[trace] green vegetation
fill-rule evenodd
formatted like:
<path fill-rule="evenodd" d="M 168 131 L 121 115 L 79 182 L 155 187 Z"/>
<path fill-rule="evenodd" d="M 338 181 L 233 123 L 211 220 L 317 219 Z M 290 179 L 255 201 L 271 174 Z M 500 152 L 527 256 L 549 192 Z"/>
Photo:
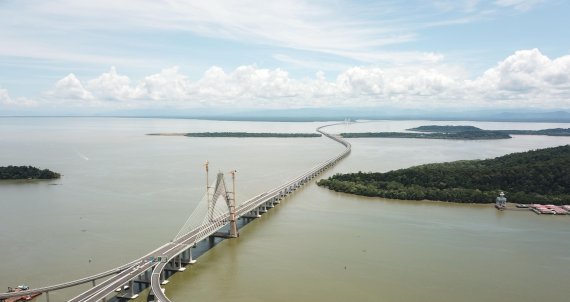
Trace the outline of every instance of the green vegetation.
<path fill-rule="evenodd" d="M 9 166 L 5 167 L 0 167 L 0 180 L 17 179 L 54 179 L 62 177 L 59 173 L 54 172 L 47 169 L 42 170 L 31 166 Z"/>
<path fill-rule="evenodd" d="M 205 132 L 201 133 L 187 133 L 183 135 L 190 137 L 260 137 L 269 138 L 267 137 L 275 138 L 279 138 L 302 137 L 320 137 L 322 134 L 312 133 L 259 133 L 237 132 Z"/>
<path fill-rule="evenodd" d="M 464 131 L 460 132 L 438 133 L 423 133 L 401 132 L 378 132 L 356 133 L 341 133 L 341 136 L 345 138 L 413 138 L 436 139 L 468 140 L 504 139 L 511 138 L 510 134 L 494 131 Z"/>
<path fill-rule="evenodd" d="M 383 132 L 351 133 L 341 133 L 341 137 L 348 138 L 413 138 L 436 139 L 471 140 L 502 139 L 507 139 L 512 137 L 509 135 L 536 135 L 559 136 L 570 136 L 570 128 L 560 128 L 537 130 L 484 130 L 477 127 L 463 125 L 457 126 L 447 125 L 443 126 L 437 125 L 427 125 L 414 128 L 406 129 L 414 132 Z"/>
<path fill-rule="evenodd" d="M 364 173 L 338 174 L 326 179 L 319 180 L 318 185 L 323 186 L 335 191 L 367 196 L 375 196 L 394 199 L 415 200 L 435 200 L 465 203 L 489 203 L 493 202 L 499 191 L 505 191 L 510 202 L 529 203 L 566 204 L 570 203 L 570 145 L 511 154 L 491 159 L 481 160 L 458 161 L 446 163 L 430 164 L 382 173 Z"/>
<path fill-rule="evenodd" d="M 425 132 L 448 133 L 468 132 L 473 131 L 485 131 L 475 126 L 454 126 L 448 125 L 444 126 L 434 125 L 428 125 L 426 126 L 422 126 L 414 128 L 406 129 L 410 131 Z"/>
<path fill-rule="evenodd" d="M 554 129 L 532 130 L 498 130 L 498 132 L 509 133 L 509 134 L 518 135 L 536 135 L 557 136 L 570 136 L 570 128 L 552 128 Z"/>

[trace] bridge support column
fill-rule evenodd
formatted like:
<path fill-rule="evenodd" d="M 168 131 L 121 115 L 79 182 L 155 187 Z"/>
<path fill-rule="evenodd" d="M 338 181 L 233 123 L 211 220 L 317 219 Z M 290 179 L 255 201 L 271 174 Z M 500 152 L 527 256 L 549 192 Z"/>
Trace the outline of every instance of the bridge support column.
<path fill-rule="evenodd" d="M 48 302 L 50 302 L 49 295 L 49 291 L 47 291 L 45 292 L 46 300 Z"/>
<path fill-rule="evenodd" d="M 135 281 L 131 280 L 129 282 L 129 299 L 134 299 L 138 297 L 138 294 L 135 294 L 134 289 L 134 282 Z"/>
<path fill-rule="evenodd" d="M 95 287 L 96 285 L 96 281 L 94 280 L 92 280 L 92 286 Z"/>
<path fill-rule="evenodd" d="M 160 274 L 160 280 L 162 285 L 164 285 L 168 283 L 168 280 L 166 280 L 166 276 L 165 275 L 166 271 L 164 269 Z"/>
<path fill-rule="evenodd" d="M 196 260 L 193 259 L 192 252 L 192 248 L 188 248 L 190 249 L 186 250 L 187 256 L 187 261 L 189 264 L 193 264 L 196 263 Z"/>
<path fill-rule="evenodd" d="M 178 267 L 177 267 L 180 272 L 184 271 L 186 268 L 182 266 L 182 254 L 180 254 L 177 256 L 178 260 Z"/>

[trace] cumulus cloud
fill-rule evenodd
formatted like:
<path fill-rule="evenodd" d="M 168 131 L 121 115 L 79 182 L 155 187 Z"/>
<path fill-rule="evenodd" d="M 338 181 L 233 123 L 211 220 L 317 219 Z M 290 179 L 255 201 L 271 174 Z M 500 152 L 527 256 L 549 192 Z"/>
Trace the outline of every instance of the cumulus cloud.
<path fill-rule="evenodd" d="M 305 107 L 310 106 L 363 105 L 444 106 L 492 106 L 498 104 L 506 106 L 521 106 L 570 107 L 570 55 L 551 59 L 536 49 L 518 51 L 474 79 L 469 79 L 455 69 L 443 66 L 396 68 L 350 67 L 328 81 L 323 72 L 319 72 L 313 77 L 299 79 L 293 78 L 286 70 L 259 68 L 253 65 L 241 66 L 230 72 L 215 66 L 210 68 L 197 80 L 193 81 L 179 72 L 177 67 L 166 68 L 135 83 L 127 76 L 118 74 L 115 68 L 88 82 L 85 86 L 72 74 L 58 81 L 49 95 L 61 98 L 85 100 L 107 104 L 117 103 L 128 106 L 145 106 L 160 104 L 184 107 L 193 106 L 277 107 Z"/>
<path fill-rule="evenodd" d="M 86 88 L 82 87 L 80 82 L 74 77 L 69 81 L 75 91 L 84 96 L 81 98 L 90 98 L 91 94 L 87 90 L 91 91 L 93 97 L 98 98 L 112 100 L 126 100 L 136 98 L 138 95 L 136 89 L 132 89 L 130 86 L 130 81 L 129 77 L 118 74 L 115 67 L 111 67 L 110 71 L 101 75 L 94 79 L 90 80 L 87 84 Z"/>
<path fill-rule="evenodd" d="M 58 81 L 55 85 L 53 90 L 48 92 L 47 94 L 57 98 L 67 99 L 88 100 L 93 99 L 93 95 L 88 91 L 84 87 L 82 83 L 77 78 L 72 72 L 70 74 Z"/>
<path fill-rule="evenodd" d="M 9 95 L 7 90 L 2 88 L 0 88 L 0 104 L 9 104 L 13 103 L 13 102 Z"/>
<path fill-rule="evenodd" d="M 164 68 L 160 73 L 148 76 L 139 84 L 135 90 L 138 97 L 145 97 L 158 101 L 163 100 L 182 101 L 188 99 L 190 91 L 190 81 L 186 76 L 179 73 L 179 67 Z"/>
<path fill-rule="evenodd" d="M 33 107 L 37 105 L 38 105 L 38 101 L 25 98 L 19 98 L 15 99 L 11 98 L 9 93 L 8 90 L 0 87 L 0 107 Z"/>
<path fill-rule="evenodd" d="M 570 106 L 570 54 L 553 60 L 544 55 L 537 49 L 518 51 L 488 70 L 481 76 L 474 80 L 466 83 L 466 87 L 485 96 L 487 99 L 503 101 L 514 100 L 528 104 L 539 105 L 558 104 L 564 107 Z"/>

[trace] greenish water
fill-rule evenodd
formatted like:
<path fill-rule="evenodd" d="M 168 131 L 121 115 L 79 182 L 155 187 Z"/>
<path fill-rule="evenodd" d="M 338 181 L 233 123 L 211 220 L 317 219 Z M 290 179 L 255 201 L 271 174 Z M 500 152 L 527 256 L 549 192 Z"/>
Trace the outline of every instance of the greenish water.
<path fill-rule="evenodd" d="M 570 291 L 567 285 L 570 275 L 570 217 L 539 216 L 528 212 L 497 212 L 490 206 L 383 200 L 340 194 L 310 184 L 288 198 L 280 205 L 242 230 L 240 238 L 223 242 L 200 257 L 195 265 L 171 278 L 165 292 L 175 301 L 440 301 L 566 301 Z M 18 182 L 0 182 L 0 244 L 4 261 L 0 262 L 0 286 L 13 286 L 25 282 L 34 287 L 65 281 L 114 267 L 152 250 L 174 236 L 203 194 L 203 162 L 209 159 L 212 171 L 238 169 L 238 200 L 267 190 L 300 173 L 322 160 L 341 151 L 343 147 L 324 138 L 211 138 L 151 137 L 143 134 L 157 132 L 247 131 L 252 132 L 309 132 L 323 123 L 275 123 L 142 119 L 70 118 L 1 118 L 0 123 L 0 165 L 29 164 L 63 173 L 63 179 L 36 183 Z M 539 136 L 517 136 L 512 140 L 489 141 L 460 141 L 389 139 L 351 139 L 353 150 L 350 156 L 323 176 L 352 171 L 384 171 L 430 162 L 493 157 L 509 153 L 570 143 L 570 139 Z M 422 121 L 381 121 L 329 128 L 331 132 L 395 131 L 433 123 Z M 564 124 L 444 122 L 439 124 L 473 125 L 485 129 L 534 129 L 568 127 Z M 57 300 L 67 299 L 81 288 L 49 294 Z"/>

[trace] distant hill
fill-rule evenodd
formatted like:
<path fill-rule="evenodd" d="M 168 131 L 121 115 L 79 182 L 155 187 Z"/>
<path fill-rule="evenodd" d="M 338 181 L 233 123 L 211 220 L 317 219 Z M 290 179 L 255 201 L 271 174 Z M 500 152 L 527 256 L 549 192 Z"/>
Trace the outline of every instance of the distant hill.
<path fill-rule="evenodd" d="M 424 165 L 382 173 L 364 173 L 338 174 L 326 179 L 319 180 L 318 184 L 335 191 L 367 196 L 377 196 L 387 198 L 410 200 L 435 200 L 466 203 L 492 203 L 500 191 L 505 191 L 510 202 L 535 203 L 570 204 L 570 145 L 511 154 L 492 159 L 461 161 Z"/>
<path fill-rule="evenodd" d="M 17 179 L 56 179 L 62 176 L 58 173 L 54 172 L 47 169 L 40 169 L 30 166 L 6 166 L 4 167 L 0 167 L 0 180 Z"/>

